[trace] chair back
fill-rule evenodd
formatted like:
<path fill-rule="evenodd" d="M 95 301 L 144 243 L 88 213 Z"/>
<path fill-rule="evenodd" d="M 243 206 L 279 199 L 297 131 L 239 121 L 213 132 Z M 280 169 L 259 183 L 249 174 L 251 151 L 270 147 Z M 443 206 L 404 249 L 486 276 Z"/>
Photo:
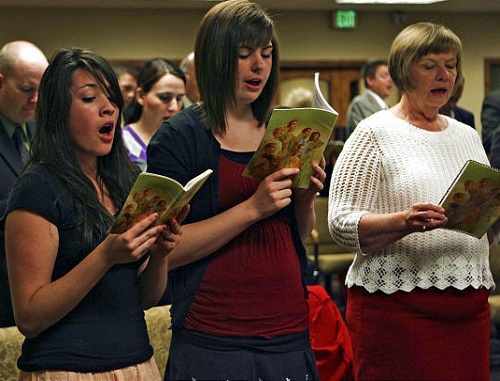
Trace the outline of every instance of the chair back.
<path fill-rule="evenodd" d="M 316 220 L 315 229 L 318 234 L 318 246 L 319 254 L 324 254 L 343 253 L 348 252 L 343 246 L 339 245 L 333 240 L 329 231 L 328 224 L 328 197 L 317 197 L 315 201 L 315 206 Z"/>
<path fill-rule="evenodd" d="M 494 279 L 497 286 L 495 290 L 491 293 L 496 295 L 500 295 L 500 285 L 499 287 L 500 281 L 500 243 L 498 244 L 494 244 L 490 246 L 489 255 L 490 268 Z"/>

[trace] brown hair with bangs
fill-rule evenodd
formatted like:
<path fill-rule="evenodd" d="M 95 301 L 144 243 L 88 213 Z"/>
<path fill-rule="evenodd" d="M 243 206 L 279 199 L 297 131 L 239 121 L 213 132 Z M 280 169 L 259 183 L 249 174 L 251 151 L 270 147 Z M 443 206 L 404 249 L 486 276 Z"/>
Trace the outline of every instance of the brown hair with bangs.
<path fill-rule="evenodd" d="M 229 0 L 218 4 L 211 8 L 202 19 L 195 42 L 195 62 L 202 63 L 195 66 L 197 79 L 203 111 L 202 115 L 204 124 L 215 133 L 225 133 L 226 127 L 225 107 L 229 104 L 235 102 L 236 82 L 239 50 L 242 45 L 253 47 L 265 46 L 271 41 L 273 47 L 272 52 L 272 58 L 273 64 L 269 78 L 260 96 L 252 104 L 253 114 L 260 124 L 264 124 L 271 107 L 278 86 L 279 72 L 279 53 L 278 40 L 274 28 L 273 20 L 260 6 L 247 0 Z"/>
<path fill-rule="evenodd" d="M 431 53 L 435 54 L 452 52 L 456 53 L 457 65 L 457 77 L 455 83 L 455 89 L 463 82 L 462 61 L 462 44 L 460 39 L 455 33 L 445 26 L 428 22 L 420 22 L 409 26 L 402 30 L 393 42 L 390 51 L 388 60 L 389 64 L 389 71 L 394 83 L 400 91 L 405 92 L 413 87 L 413 77 L 411 66 L 422 57 Z"/>

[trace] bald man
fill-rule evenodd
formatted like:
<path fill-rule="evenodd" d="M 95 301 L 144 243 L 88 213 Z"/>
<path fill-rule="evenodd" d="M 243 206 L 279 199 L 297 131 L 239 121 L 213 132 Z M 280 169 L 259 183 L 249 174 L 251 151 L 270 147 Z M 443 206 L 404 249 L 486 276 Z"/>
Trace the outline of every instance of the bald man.
<path fill-rule="evenodd" d="M 183 106 L 187 107 L 194 103 L 198 102 L 200 97 L 196 78 L 194 58 L 194 52 L 191 52 L 181 61 L 180 66 L 181 70 L 184 72 L 186 79 L 186 93 L 183 99 Z"/>
<path fill-rule="evenodd" d="M 22 144 L 29 150 L 29 141 L 35 131 L 34 119 L 39 87 L 42 76 L 48 65 L 47 59 L 43 52 L 35 45 L 27 41 L 13 41 L 4 45 L 0 50 L 0 199 L 0 216 L 2 215 L 6 205 L 9 192 L 15 180 L 19 175 L 23 166 L 23 158 L 19 148 L 15 141 L 16 128 L 20 126 L 22 132 L 21 136 L 26 140 Z M 5 266 L 5 259 L 2 224 L 0 232 L 0 327 L 14 325 L 10 303 L 10 299 Z"/>
<path fill-rule="evenodd" d="M 22 160 L 14 141 L 14 130 L 17 125 L 21 125 L 27 139 L 31 137 L 34 131 L 33 121 L 38 97 L 38 91 L 42 75 L 48 65 L 47 58 L 37 46 L 27 41 L 13 41 L 4 45 L 0 51 L 0 175 L 0 202 L 7 198 L 10 187 L 19 174 L 22 167 Z"/>

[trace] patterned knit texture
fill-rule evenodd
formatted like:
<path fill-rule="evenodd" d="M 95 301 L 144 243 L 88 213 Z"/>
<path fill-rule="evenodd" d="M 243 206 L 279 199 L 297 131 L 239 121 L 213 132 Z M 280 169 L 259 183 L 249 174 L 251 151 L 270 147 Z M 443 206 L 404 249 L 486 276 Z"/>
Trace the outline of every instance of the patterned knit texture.
<path fill-rule="evenodd" d="M 370 292 L 380 291 L 390 294 L 399 290 L 410 291 L 417 287 L 423 289 L 434 287 L 441 289 L 449 287 L 464 289 L 469 286 L 490 288 L 494 286 L 488 258 L 489 248 L 486 235 L 480 239 L 462 233 L 441 228 L 421 233 L 413 233 L 377 252 L 361 253 L 357 229 L 361 216 L 366 213 L 390 213 L 408 210 L 416 202 L 427 202 L 438 204 L 465 162 L 470 159 L 489 164 L 478 133 L 472 128 L 448 117 L 448 127 L 440 132 L 430 132 L 416 127 L 386 111 L 380 111 L 361 122 L 346 143 L 333 170 L 329 199 L 329 228 L 334 241 L 357 253 L 346 279 L 348 287 L 355 285 L 362 286 Z"/>

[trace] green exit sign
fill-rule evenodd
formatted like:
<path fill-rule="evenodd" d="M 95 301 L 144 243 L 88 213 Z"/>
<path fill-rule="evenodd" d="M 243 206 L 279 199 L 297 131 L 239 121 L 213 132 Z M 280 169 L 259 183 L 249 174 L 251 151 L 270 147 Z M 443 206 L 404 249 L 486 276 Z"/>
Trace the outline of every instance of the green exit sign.
<path fill-rule="evenodd" d="M 356 12 L 353 10 L 338 10 L 333 12 L 332 13 L 332 23 L 334 28 L 341 29 L 352 29 L 356 27 Z"/>

